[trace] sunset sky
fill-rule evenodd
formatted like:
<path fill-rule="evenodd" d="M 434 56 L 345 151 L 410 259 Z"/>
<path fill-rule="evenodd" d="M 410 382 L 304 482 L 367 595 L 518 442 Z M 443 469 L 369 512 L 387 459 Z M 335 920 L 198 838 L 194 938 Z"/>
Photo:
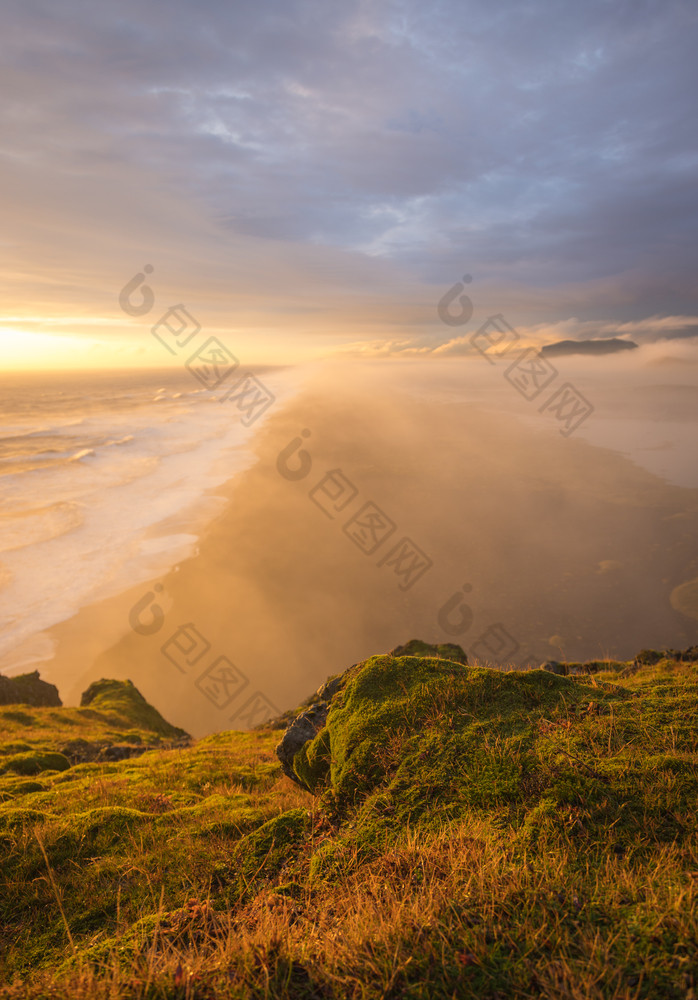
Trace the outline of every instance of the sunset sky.
<path fill-rule="evenodd" d="M 149 329 L 170 306 L 182 303 L 201 325 L 248 362 L 293 362 L 342 352 L 367 355 L 462 354 L 464 337 L 495 311 L 535 342 L 619 333 L 640 342 L 698 334 L 696 127 L 698 8 L 693 0 L 591 0 L 582 4 L 513 0 L 461 2 L 289 0 L 252 3 L 123 0 L 119 3 L 35 0 L 5 0 L 2 50 L 0 365 L 3 369 L 154 365 L 171 362 Z M 465 274 L 472 275 L 473 320 L 461 331 L 440 324 L 435 304 Z M 148 315 L 128 317 L 119 306 L 119 291 L 147 264 L 155 300 Z"/>

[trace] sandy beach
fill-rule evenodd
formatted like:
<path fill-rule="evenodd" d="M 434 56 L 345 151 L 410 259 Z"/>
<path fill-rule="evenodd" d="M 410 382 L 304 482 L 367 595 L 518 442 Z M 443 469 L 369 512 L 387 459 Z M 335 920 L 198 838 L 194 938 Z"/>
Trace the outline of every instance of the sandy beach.
<path fill-rule="evenodd" d="M 56 654 L 40 667 L 43 677 L 58 684 L 65 703 L 74 704 L 90 682 L 101 677 L 129 678 L 171 721 L 196 735 L 227 728 L 244 728 L 298 702 L 330 675 L 361 659 L 415 637 L 460 643 L 474 660 L 522 666 L 549 658 L 630 657 L 644 646 L 687 645 L 698 640 L 698 623 L 671 607 L 671 590 L 698 575 L 692 544 L 698 516 L 698 491 L 670 485 L 616 453 L 523 424 L 508 413 L 461 400 L 436 382 L 417 396 L 404 373 L 345 367 L 340 379 L 330 370 L 273 413 L 253 441 L 256 463 L 212 493 L 225 501 L 221 513 L 202 534 L 197 552 L 160 578 L 93 605 L 50 630 Z"/>

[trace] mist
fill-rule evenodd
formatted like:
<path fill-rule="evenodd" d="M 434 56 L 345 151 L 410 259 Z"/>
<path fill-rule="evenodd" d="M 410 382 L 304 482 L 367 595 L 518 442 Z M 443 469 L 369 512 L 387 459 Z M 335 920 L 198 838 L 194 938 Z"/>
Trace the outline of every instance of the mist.
<path fill-rule="evenodd" d="M 157 582 L 166 625 L 152 637 L 134 632 L 128 616 L 149 588 L 136 588 L 116 600 L 84 609 L 70 627 L 57 627 L 58 650 L 48 672 L 71 702 L 98 677 L 128 677 L 170 719 L 196 735 L 244 722 L 203 695 L 200 664 L 176 663 L 163 647 L 187 625 L 208 644 L 206 662 L 223 656 L 247 679 L 246 694 L 258 689 L 274 710 L 284 711 L 350 664 L 414 638 L 461 644 L 472 662 L 512 669 L 554 660 L 629 659 L 642 648 L 682 648 L 698 641 L 698 613 L 689 584 L 698 576 L 695 542 L 698 513 L 695 450 L 698 391 L 689 348 L 683 344 L 683 359 L 659 366 L 656 345 L 622 357 L 556 360 L 559 373 L 593 403 L 593 412 L 567 437 L 555 417 L 524 397 L 483 358 L 336 364 L 318 367 L 299 395 L 271 415 L 255 439 L 256 462 L 217 492 L 227 506 L 201 538 L 197 553 Z"/>

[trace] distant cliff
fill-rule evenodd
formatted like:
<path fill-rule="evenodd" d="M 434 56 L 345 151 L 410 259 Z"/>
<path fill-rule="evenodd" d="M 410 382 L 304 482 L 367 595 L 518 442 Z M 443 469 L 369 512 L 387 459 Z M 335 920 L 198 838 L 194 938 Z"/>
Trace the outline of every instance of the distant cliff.
<path fill-rule="evenodd" d="M 636 343 L 618 338 L 598 340 L 589 339 L 577 341 L 573 340 L 566 340 L 546 345 L 541 348 L 541 354 L 548 356 L 575 355 L 603 355 L 638 348 Z"/>

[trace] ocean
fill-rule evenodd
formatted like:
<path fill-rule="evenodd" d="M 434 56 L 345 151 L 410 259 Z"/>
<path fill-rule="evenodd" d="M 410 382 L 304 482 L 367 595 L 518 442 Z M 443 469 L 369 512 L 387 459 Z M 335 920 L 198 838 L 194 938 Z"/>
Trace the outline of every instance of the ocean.
<path fill-rule="evenodd" d="M 0 375 L 0 670 L 13 675 L 52 655 L 52 642 L 43 630 L 72 616 L 84 604 L 94 602 L 159 575 L 195 551 L 198 531 L 218 513 L 224 500 L 207 494 L 255 461 L 249 442 L 265 419 L 293 390 L 292 369 L 274 369 L 255 373 L 274 398 L 252 409 L 243 407 L 244 397 L 225 399 L 226 383 L 217 390 L 202 388 L 189 372 L 168 370 Z"/>

